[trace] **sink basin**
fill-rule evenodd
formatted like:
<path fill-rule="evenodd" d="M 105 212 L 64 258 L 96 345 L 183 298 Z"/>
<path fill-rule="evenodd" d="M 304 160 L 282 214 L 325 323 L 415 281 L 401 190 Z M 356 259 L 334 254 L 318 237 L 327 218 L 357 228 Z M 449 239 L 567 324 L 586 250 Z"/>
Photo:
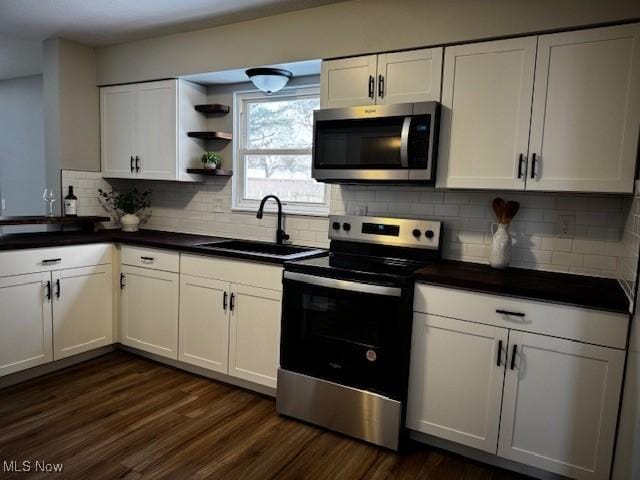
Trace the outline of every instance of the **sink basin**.
<path fill-rule="evenodd" d="M 315 253 L 319 251 L 318 249 L 287 245 L 279 245 L 274 243 L 258 242 L 243 240 L 229 240 L 225 241 L 198 245 L 198 247 L 217 249 L 246 253 L 254 255 L 260 255 L 285 258 L 301 255 Z"/>

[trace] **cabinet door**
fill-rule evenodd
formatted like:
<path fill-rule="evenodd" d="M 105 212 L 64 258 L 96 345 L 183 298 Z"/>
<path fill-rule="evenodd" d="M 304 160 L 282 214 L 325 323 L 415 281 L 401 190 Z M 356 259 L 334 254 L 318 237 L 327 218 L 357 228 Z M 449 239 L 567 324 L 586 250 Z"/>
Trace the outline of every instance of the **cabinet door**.
<path fill-rule="evenodd" d="M 164 180 L 177 180 L 177 92 L 175 79 L 164 81 L 143 83 L 136 86 L 136 121 L 137 143 L 136 153 L 140 170 L 137 178 Z"/>
<path fill-rule="evenodd" d="M 229 374 L 233 376 L 271 387 L 276 388 L 279 360 L 281 305 L 281 292 L 236 284 L 232 284 L 231 289 L 230 307 L 231 311 L 230 323 Z"/>
<path fill-rule="evenodd" d="M 53 291 L 53 356 L 56 360 L 80 353 L 112 343 L 113 338 L 112 291 L 112 269 L 110 264 L 91 267 L 87 267 L 56 271 L 52 273 Z"/>
<path fill-rule="evenodd" d="M 0 376 L 2 376 L 52 361 L 52 331 L 51 302 L 47 295 L 51 277 L 49 272 L 5 277 L 0 279 L 0 360 Z"/>
<path fill-rule="evenodd" d="M 229 316 L 229 299 L 230 283 L 221 281 L 184 275 L 180 275 L 180 282 L 179 352 L 178 356 L 179 360 L 195 365 L 222 373 L 228 373 Z"/>
<path fill-rule="evenodd" d="M 576 479 L 605 479 L 609 478 L 624 362 L 624 351 L 529 333 L 511 331 L 509 342 L 509 367 L 506 375 L 498 454 L 503 457 Z M 516 353 L 512 370 L 511 365 L 514 348 Z"/>
<path fill-rule="evenodd" d="M 602 192 L 632 192 L 640 119 L 640 24 L 620 26 L 539 36 L 537 55 L 530 148 L 530 163 L 535 153 L 536 162 L 527 182 L 527 190 Z"/>
<path fill-rule="evenodd" d="M 414 313 L 407 418 L 407 427 L 438 437 L 496 454 L 497 449 L 500 409 L 505 367 L 508 330 L 500 328 L 442 317 Z"/>
<path fill-rule="evenodd" d="M 444 188 L 470 188 L 520 190 L 524 189 L 525 181 L 536 48 L 536 37 L 521 38 L 449 47 L 445 49 L 442 101 L 441 130 L 438 166 L 438 186 Z"/>
<path fill-rule="evenodd" d="M 126 345 L 169 358 L 177 359 L 179 274 L 123 265 L 122 269 L 124 284 L 121 300 L 121 342 Z"/>
<path fill-rule="evenodd" d="M 377 55 L 372 55 L 359 57 L 326 61 L 322 61 L 321 74 L 321 108 L 335 108 L 375 104 L 376 92 Z"/>
<path fill-rule="evenodd" d="M 101 88 L 100 92 L 101 108 L 101 169 L 104 177 L 129 178 L 136 177 L 135 169 L 132 169 L 133 158 L 136 154 L 135 95 L 135 85 L 130 85 L 118 86 Z"/>
<path fill-rule="evenodd" d="M 377 70 L 378 74 L 377 104 L 389 104 L 411 102 L 434 101 L 440 101 L 440 96 L 442 73 L 442 64 L 443 48 L 438 48 L 417 50 L 384 54 L 379 55 Z"/>

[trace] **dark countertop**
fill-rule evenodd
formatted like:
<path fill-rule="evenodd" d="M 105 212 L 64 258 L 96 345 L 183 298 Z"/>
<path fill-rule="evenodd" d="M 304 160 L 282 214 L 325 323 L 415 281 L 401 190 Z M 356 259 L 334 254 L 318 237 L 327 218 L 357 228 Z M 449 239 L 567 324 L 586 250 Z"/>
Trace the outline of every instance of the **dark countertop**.
<path fill-rule="evenodd" d="M 200 247 L 199 245 L 230 240 L 229 238 L 190 234 L 153 230 L 141 230 L 137 232 L 124 232 L 120 230 L 102 230 L 95 232 L 84 232 L 80 231 L 23 233 L 0 235 L 0 250 L 12 250 L 53 247 L 106 242 L 116 242 L 131 245 L 144 246 L 205 255 L 227 257 L 270 263 L 280 264 L 292 259 L 272 256 L 267 256 L 245 252 L 236 252 Z M 326 250 L 309 248 L 309 257 L 325 253 Z"/>
<path fill-rule="evenodd" d="M 620 313 L 629 313 L 629 301 L 617 280 L 564 273 L 512 268 L 501 270 L 493 269 L 489 265 L 444 260 L 428 266 L 416 272 L 416 280 L 424 283 L 484 293 L 495 294 L 545 301 Z"/>

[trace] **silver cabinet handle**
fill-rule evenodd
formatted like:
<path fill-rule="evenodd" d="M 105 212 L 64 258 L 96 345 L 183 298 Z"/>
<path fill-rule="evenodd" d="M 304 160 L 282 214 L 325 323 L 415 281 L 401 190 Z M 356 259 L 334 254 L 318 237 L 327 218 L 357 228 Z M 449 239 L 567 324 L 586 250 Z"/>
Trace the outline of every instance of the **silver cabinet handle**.
<path fill-rule="evenodd" d="M 401 297 L 401 288 L 369 284 L 323 277 L 319 277 L 311 275 L 286 271 L 283 278 L 312 285 L 341 290 L 346 290 L 379 295 Z"/>

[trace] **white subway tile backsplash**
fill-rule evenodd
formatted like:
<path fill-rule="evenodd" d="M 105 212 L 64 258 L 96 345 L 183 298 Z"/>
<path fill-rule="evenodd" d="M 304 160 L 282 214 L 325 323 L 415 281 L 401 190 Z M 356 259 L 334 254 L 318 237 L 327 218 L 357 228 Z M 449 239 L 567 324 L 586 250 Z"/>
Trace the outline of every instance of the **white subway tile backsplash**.
<path fill-rule="evenodd" d="M 490 202 L 496 197 L 520 201 L 521 208 L 510 228 L 513 238 L 513 266 L 556 271 L 570 271 L 581 274 L 619 277 L 629 289 L 640 244 L 640 202 L 637 197 L 633 203 L 627 198 L 513 192 L 469 191 L 435 191 L 432 187 L 333 185 L 331 189 L 331 213 L 340 214 L 392 216 L 442 220 L 444 224 L 443 255 L 447 258 L 488 264 L 492 237 L 490 227 L 496 221 Z M 212 179 L 200 184 L 189 184 L 170 182 L 135 182 L 138 188 L 153 190 L 151 213 L 144 226 L 151 228 L 271 241 L 275 236 L 275 215 L 268 214 L 260 221 L 250 212 L 231 211 L 231 182 L 224 179 Z M 97 198 L 97 188 L 110 189 L 111 185 L 95 172 L 63 171 L 63 186 L 74 185 L 79 199 L 79 214 L 106 214 Z M 304 245 L 328 247 L 328 219 L 324 217 L 285 216 L 285 227 L 293 242 Z M 576 216 L 575 238 L 561 238 L 556 234 L 558 214 Z M 130 186 L 130 181 L 110 181 L 116 188 Z"/>

